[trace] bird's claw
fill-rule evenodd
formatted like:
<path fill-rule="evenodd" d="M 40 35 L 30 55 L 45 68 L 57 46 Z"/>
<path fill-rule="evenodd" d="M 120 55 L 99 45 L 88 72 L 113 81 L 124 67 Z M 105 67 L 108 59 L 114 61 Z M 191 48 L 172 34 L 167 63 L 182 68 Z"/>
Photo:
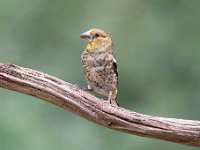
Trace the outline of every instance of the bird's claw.
<path fill-rule="evenodd" d="M 78 90 L 79 89 L 89 92 L 93 92 L 93 90 L 91 89 L 86 88 L 81 86 L 77 84 L 75 84 L 75 86 Z"/>
<path fill-rule="evenodd" d="M 84 90 L 85 88 L 77 84 L 75 84 L 75 87 L 78 89 Z"/>

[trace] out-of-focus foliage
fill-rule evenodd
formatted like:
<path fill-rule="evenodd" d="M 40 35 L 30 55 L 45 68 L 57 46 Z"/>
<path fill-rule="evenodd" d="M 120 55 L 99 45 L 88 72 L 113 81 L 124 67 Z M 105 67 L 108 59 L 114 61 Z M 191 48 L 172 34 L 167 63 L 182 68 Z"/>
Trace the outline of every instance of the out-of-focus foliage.
<path fill-rule="evenodd" d="M 39 70 L 58 77 L 69 82 L 86 86 L 83 76 L 80 55 L 86 44 L 78 38 L 80 33 L 94 27 L 100 28 L 106 31 L 113 39 L 115 47 L 115 54 L 118 61 L 119 75 L 119 96 L 118 100 L 121 106 L 138 112 L 153 115 L 186 119 L 200 120 L 200 5 L 200 0 L 114 0 L 89 1 L 61 0 L 0 0 L 0 63 L 13 63 L 22 66 Z M 77 149 L 86 150 L 112 150 L 110 149 L 119 150 L 149 150 L 159 149 L 166 150 L 173 149 L 180 150 L 197 149 L 194 148 L 157 140 L 138 137 L 115 131 L 98 126 L 83 119 L 69 112 L 45 102 L 32 97 L 2 89 L 0 89 L 0 149 L 5 150 L 67 150 L 73 150 Z"/>

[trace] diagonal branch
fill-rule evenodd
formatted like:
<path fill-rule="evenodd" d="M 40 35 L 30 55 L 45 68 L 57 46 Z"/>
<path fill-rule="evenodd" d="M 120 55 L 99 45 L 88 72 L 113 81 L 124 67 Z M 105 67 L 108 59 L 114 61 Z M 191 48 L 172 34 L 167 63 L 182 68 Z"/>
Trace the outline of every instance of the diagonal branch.
<path fill-rule="evenodd" d="M 200 121 L 186 120 L 170 118 L 166 118 L 146 115 L 141 114 L 119 107 L 112 106 L 106 102 L 99 99 L 85 91 L 80 88 L 79 86 L 73 85 L 64 81 L 44 73 L 10 64 L 0 64 L 0 87 L 14 91 L 23 93 L 28 94 L 56 105 L 68 110 L 88 120 L 103 126 L 116 130 L 140 136 L 160 139 L 187 145 L 200 147 Z"/>

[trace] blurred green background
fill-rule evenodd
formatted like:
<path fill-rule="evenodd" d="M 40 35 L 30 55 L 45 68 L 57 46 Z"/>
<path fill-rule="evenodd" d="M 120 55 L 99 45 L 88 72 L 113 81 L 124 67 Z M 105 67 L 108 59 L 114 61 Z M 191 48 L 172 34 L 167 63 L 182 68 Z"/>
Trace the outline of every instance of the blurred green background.
<path fill-rule="evenodd" d="M 118 62 L 119 74 L 119 96 L 118 100 L 121 106 L 141 113 L 159 116 L 187 119 L 200 120 L 200 8 L 200 0 L 194 0 L 105 0 L 98 1 L 90 0 L 86 1 L 65 0 L 0 0 L 0 63 L 13 63 L 22 66 L 35 69 L 55 76 L 71 83 L 86 86 L 83 75 L 80 55 L 87 44 L 79 38 L 79 34 L 94 27 L 102 29 L 108 33 L 113 38 L 115 54 Z M 0 89 L 0 150 L 65 150 L 113 150 L 149 150 L 160 149 L 165 150 L 174 149 L 179 150 L 198 149 L 168 142 L 135 136 L 115 131 L 96 125 L 69 112 L 46 102 L 22 94 Z"/>

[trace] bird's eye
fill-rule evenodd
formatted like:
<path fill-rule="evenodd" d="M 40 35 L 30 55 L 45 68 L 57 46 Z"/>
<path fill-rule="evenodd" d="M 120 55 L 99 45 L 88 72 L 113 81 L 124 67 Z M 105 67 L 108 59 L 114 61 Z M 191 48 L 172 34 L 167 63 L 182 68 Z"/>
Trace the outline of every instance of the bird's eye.
<path fill-rule="evenodd" d="M 99 37 L 100 36 L 97 32 L 95 35 L 95 37 Z"/>

